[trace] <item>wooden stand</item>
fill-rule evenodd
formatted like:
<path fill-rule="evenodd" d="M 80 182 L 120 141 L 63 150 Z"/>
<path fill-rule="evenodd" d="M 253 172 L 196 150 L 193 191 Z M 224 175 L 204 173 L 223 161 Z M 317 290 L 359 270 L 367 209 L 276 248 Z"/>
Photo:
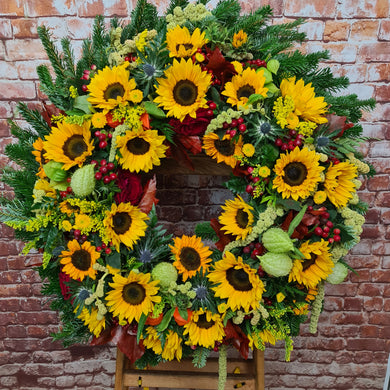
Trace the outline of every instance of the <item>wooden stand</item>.
<path fill-rule="evenodd" d="M 126 390 L 130 387 L 138 388 L 181 389 L 208 390 L 216 390 L 218 387 L 218 358 L 209 358 L 205 367 L 199 369 L 195 368 L 190 360 L 175 361 L 162 363 L 155 367 L 145 370 L 138 370 L 133 367 L 123 353 L 117 348 L 116 372 L 115 383 L 115 390 Z M 264 355 L 262 351 L 256 350 L 253 353 L 253 359 L 244 360 L 242 359 L 228 359 L 227 369 L 228 375 L 225 390 L 231 390 L 239 388 L 243 390 L 264 390 Z M 240 372 L 236 374 L 233 372 Z"/>

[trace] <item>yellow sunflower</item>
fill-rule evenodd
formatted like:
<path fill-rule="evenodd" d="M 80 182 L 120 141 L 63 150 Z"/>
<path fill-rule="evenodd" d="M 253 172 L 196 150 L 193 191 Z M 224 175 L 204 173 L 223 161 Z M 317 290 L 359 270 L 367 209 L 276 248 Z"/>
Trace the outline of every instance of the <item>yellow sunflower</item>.
<path fill-rule="evenodd" d="M 232 45 L 236 48 L 240 47 L 241 46 L 247 42 L 248 37 L 247 33 L 245 33 L 241 28 L 241 30 L 234 34 L 233 36 Z"/>
<path fill-rule="evenodd" d="M 140 237 L 144 236 L 147 226 L 145 222 L 149 217 L 137 207 L 129 203 L 121 203 L 118 205 L 112 204 L 110 211 L 106 211 L 106 217 L 103 222 L 106 232 L 107 237 L 111 240 L 117 251 L 119 252 L 120 243 L 122 243 L 131 249 L 132 249 L 134 244 Z"/>
<path fill-rule="evenodd" d="M 357 176 L 357 167 L 349 162 L 342 162 L 333 166 L 332 163 L 327 170 L 325 176 L 324 190 L 329 200 L 338 208 L 344 207 L 353 196 L 355 192 L 356 185 L 353 181 Z"/>
<path fill-rule="evenodd" d="M 130 271 L 128 276 L 124 277 L 119 274 L 114 274 L 113 278 L 113 282 L 108 285 L 113 288 L 106 296 L 107 305 L 113 313 L 113 315 L 118 317 L 120 322 L 122 322 L 126 319 L 130 324 L 134 319 L 138 322 L 142 314 L 146 315 L 153 310 L 153 304 L 161 301 L 161 297 L 157 295 L 159 288 L 156 286 L 160 281 L 150 281 L 152 275 Z"/>
<path fill-rule="evenodd" d="M 306 148 L 300 150 L 297 146 L 294 150 L 286 154 L 282 154 L 276 162 L 274 169 L 276 176 L 273 182 L 273 188 L 282 194 L 282 198 L 292 198 L 297 201 L 300 196 L 303 199 L 307 198 L 321 180 L 321 172 L 325 169 L 319 165 L 319 160 L 320 156 L 314 151 L 310 151 Z"/>
<path fill-rule="evenodd" d="M 212 258 L 208 257 L 213 253 L 209 249 L 209 247 L 203 244 L 200 237 L 193 236 L 191 237 L 184 235 L 180 238 L 178 237 L 174 238 L 174 246 L 170 246 L 172 252 L 175 260 L 173 264 L 182 276 L 184 281 L 193 276 L 203 268 L 203 274 L 208 268 Z"/>
<path fill-rule="evenodd" d="M 82 230 L 88 228 L 92 222 L 90 216 L 89 216 L 85 214 L 76 214 L 75 219 L 74 228 L 80 230 Z"/>
<path fill-rule="evenodd" d="M 95 107 L 103 109 L 103 112 L 106 113 L 120 104 L 127 104 L 128 100 L 135 103 L 133 100 L 132 94 L 135 89 L 136 92 L 136 83 L 134 79 L 130 79 L 130 74 L 126 67 L 129 63 L 124 63 L 123 65 L 110 68 L 108 66 L 101 70 L 99 70 L 93 78 L 88 86 L 89 94 L 88 101 Z"/>
<path fill-rule="evenodd" d="M 232 253 L 227 251 L 222 260 L 215 263 L 214 268 L 207 277 L 215 286 L 211 288 L 215 291 L 215 296 L 223 299 L 227 299 L 227 305 L 234 311 L 241 309 L 247 313 L 251 310 L 259 307 L 265 287 L 257 274 L 257 271 L 244 263 L 241 257 L 235 257 Z"/>
<path fill-rule="evenodd" d="M 191 58 L 186 61 L 183 57 L 179 63 L 175 58 L 172 65 L 164 72 L 165 78 L 158 78 L 157 81 L 156 91 L 158 96 L 153 100 L 168 111 L 167 116 L 173 116 L 182 121 L 187 114 L 196 119 L 196 112 L 199 108 L 203 108 L 207 107 L 206 93 L 211 83 L 211 75 L 204 71 L 202 71 L 200 66 L 193 63 Z"/>
<path fill-rule="evenodd" d="M 89 331 L 94 334 L 95 337 L 99 337 L 100 334 L 103 329 L 105 329 L 105 318 L 98 319 L 98 309 L 96 308 L 92 308 L 90 312 L 87 308 L 83 308 L 82 311 L 78 317 L 78 318 L 82 320 L 86 326 L 88 326 Z"/>
<path fill-rule="evenodd" d="M 144 339 L 143 343 L 146 348 L 151 349 L 158 355 L 161 355 L 164 360 L 170 361 L 174 359 L 181 360 L 182 354 L 182 338 L 175 332 L 170 329 L 168 330 L 168 334 L 166 335 L 163 349 L 162 343 L 158 334 L 155 328 L 150 326 L 151 327 L 146 328 L 147 337 Z"/>
<path fill-rule="evenodd" d="M 321 239 L 321 241 L 312 243 L 307 241 L 302 244 L 299 249 L 305 257 L 305 259 L 298 259 L 294 260 L 292 269 L 289 275 L 289 282 L 294 281 L 304 285 L 309 288 L 315 289 L 319 282 L 325 279 L 332 271 L 334 264 L 331 259 L 331 255 L 329 251 L 328 242 Z"/>
<path fill-rule="evenodd" d="M 178 25 L 174 28 L 168 30 L 166 37 L 167 45 L 170 52 L 169 57 L 189 57 L 193 55 L 198 49 L 205 45 L 209 41 L 205 37 L 205 32 L 201 32 L 197 27 L 191 35 L 189 31 L 186 27 L 181 27 Z"/>
<path fill-rule="evenodd" d="M 236 156 L 239 157 L 243 156 L 242 148 L 243 144 L 242 137 L 239 137 L 238 141 L 235 142 L 230 135 L 226 134 L 223 136 L 222 141 L 216 133 L 211 133 L 203 136 L 203 149 L 205 150 L 206 154 L 217 160 L 217 164 L 222 162 L 233 168 L 237 165 L 238 160 L 237 160 Z"/>
<path fill-rule="evenodd" d="M 61 212 L 68 215 L 68 216 L 80 212 L 80 207 L 76 205 L 72 205 L 66 200 L 65 200 L 61 202 L 59 206 Z"/>
<path fill-rule="evenodd" d="M 247 102 L 249 97 L 253 94 L 259 94 L 266 98 L 268 89 L 264 87 L 265 81 L 264 72 L 263 70 L 256 72 L 256 69 L 246 68 L 242 73 L 237 75 L 233 76 L 232 81 L 225 84 L 225 88 L 222 94 L 228 97 L 227 102 L 228 103 L 238 108 L 241 106 L 245 106 Z"/>
<path fill-rule="evenodd" d="M 224 210 L 219 217 L 219 222 L 224 226 L 220 229 L 225 231 L 229 234 L 237 235 L 237 239 L 245 239 L 248 234 L 252 231 L 252 227 L 254 219 L 252 212 L 253 207 L 248 204 L 238 195 L 234 200 L 227 200 L 224 206 L 220 206 Z"/>
<path fill-rule="evenodd" d="M 142 171 L 147 172 L 153 168 L 153 166 L 160 166 L 160 159 L 165 157 L 165 153 L 167 146 L 163 144 L 166 136 L 160 136 L 156 130 L 146 130 L 140 129 L 133 131 L 128 131 L 122 136 L 117 138 L 116 143 L 121 155 L 119 158 L 119 162 L 124 169 L 128 169 L 132 172 L 137 172 Z"/>
<path fill-rule="evenodd" d="M 70 124 L 65 122 L 57 123 L 58 127 L 52 127 L 51 135 L 45 136 L 45 141 L 43 146 L 46 151 L 44 155 L 47 159 L 56 161 L 64 164 L 62 169 L 67 170 L 76 165 L 81 167 L 87 157 L 91 155 L 94 148 L 93 144 L 91 140 L 90 123 L 89 121 L 85 121 L 81 126 L 76 124 Z"/>
<path fill-rule="evenodd" d="M 34 149 L 31 153 L 35 156 L 35 160 L 39 163 L 39 166 L 38 171 L 36 175 L 40 178 L 42 179 L 46 177 L 46 175 L 43 169 L 43 165 L 47 163 L 48 161 L 44 156 L 46 152 L 45 153 L 43 141 L 40 137 L 32 145 Z"/>
<path fill-rule="evenodd" d="M 36 202 L 38 202 L 42 201 L 43 197 L 57 198 L 56 197 L 56 191 L 50 184 L 46 179 L 37 179 L 37 180 L 34 185 L 33 194 L 33 198 L 34 198 Z"/>
<path fill-rule="evenodd" d="M 323 116 L 326 112 L 327 103 L 324 101 L 324 97 L 316 97 L 315 94 L 314 88 L 311 83 L 305 84 L 302 78 L 297 81 L 295 76 L 288 79 L 283 79 L 280 85 L 280 90 L 283 97 L 290 96 L 294 103 L 295 109 L 292 113 L 292 116 L 299 117 L 305 120 L 317 123 L 318 124 L 326 123 L 327 119 Z M 291 122 L 299 122 L 298 117 L 295 121 L 290 118 Z"/>
<path fill-rule="evenodd" d="M 77 240 L 69 241 L 67 246 L 68 250 L 62 251 L 60 258 L 61 258 L 60 262 L 63 266 L 62 271 L 68 275 L 73 279 L 83 281 L 84 278 L 88 276 L 92 279 L 95 279 L 96 275 L 96 271 L 93 267 L 100 255 L 91 244 L 91 243 L 87 241 L 80 245 Z"/>
<path fill-rule="evenodd" d="M 183 335 L 188 334 L 188 339 L 185 344 L 192 345 L 199 345 L 208 348 L 213 348 L 216 342 L 222 342 L 223 338 L 225 334 L 221 316 L 206 309 L 201 308 L 192 314 L 191 321 L 184 325 L 184 330 Z"/>

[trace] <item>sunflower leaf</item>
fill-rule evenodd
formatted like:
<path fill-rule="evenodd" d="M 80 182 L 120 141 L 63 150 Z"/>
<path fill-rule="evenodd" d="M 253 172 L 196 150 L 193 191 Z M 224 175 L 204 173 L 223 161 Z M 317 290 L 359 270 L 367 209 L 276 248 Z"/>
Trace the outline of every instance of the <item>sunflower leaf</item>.
<path fill-rule="evenodd" d="M 138 323 L 137 334 L 137 343 L 138 345 L 142 334 L 142 331 L 144 327 L 148 316 L 143 313 L 142 314 Z"/>
<path fill-rule="evenodd" d="M 75 109 L 79 109 L 80 110 L 84 113 L 89 114 L 92 112 L 91 109 L 92 106 L 91 105 L 88 101 L 88 95 L 83 95 L 81 96 L 77 96 L 75 99 L 73 106 Z"/>
<path fill-rule="evenodd" d="M 166 312 L 161 322 L 156 328 L 157 331 L 159 332 L 163 332 L 168 326 L 173 316 L 175 308 L 172 308 Z"/>
<path fill-rule="evenodd" d="M 106 258 L 107 260 L 107 264 L 114 268 L 119 269 L 121 268 L 121 262 L 120 253 L 118 252 L 113 252 Z"/>

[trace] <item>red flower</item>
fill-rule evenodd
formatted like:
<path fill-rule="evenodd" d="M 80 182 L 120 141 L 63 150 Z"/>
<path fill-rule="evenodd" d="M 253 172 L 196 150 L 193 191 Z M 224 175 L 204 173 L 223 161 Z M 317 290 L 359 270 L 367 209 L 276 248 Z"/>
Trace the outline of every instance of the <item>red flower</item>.
<path fill-rule="evenodd" d="M 141 182 L 141 180 L 139 176 L 127 170 L 122 170 L 121 168 L 118 172 L 117 184 L 121 191 L 115 195 L 115 200 L 118 204 L 121 203 L 130 203 L 136 206 L 139 202 L 143 193 L 143 188 Z"/>
<path fill-rule="evenodd" d="M 61 292 L 65 300 L 67 300 L 71 298 L 70 289 L 66 282 L 68 282 L 71 280 L 70 276 L 61 271 L 60 270 L 59 277 L 59 285 L 60 283 Z"/>
<path fill-rule="evenodd" d="M 182 122 L 179 120 L 174 118 L 169 121 L 169 124 L 172 126 L 175 133 L 186 136 L 194 136 L 203 135 L 206 129 L 212 118 L 206 113 L 210 110 L 201 108 L 196 111 L 196 118 L 193 118 L 187 115 Z"/>

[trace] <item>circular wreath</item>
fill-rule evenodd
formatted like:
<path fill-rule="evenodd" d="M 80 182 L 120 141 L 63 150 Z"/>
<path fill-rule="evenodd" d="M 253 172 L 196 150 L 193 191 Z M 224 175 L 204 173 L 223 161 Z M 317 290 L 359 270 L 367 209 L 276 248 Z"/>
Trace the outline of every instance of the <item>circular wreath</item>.
<path fill-rule="evenodd" d="M 61 313 L 62 327 L 54 337 L 63 340 L 65 345 L 90 340 L 93 345 L 113 341 L 139 367 L 193 355 L 195 365 L 203 365 L 209 352 L 232 344 L 246 358 L 250 348 L 265 349 L 265 344 L 285 340 L 287 360 L 292 348 L 292 337 L 298 335 L 300 325 L 310 315 L 311 330 L 315 333 L 324 295 L 324 283 L 340 284 L 349 272 L 344 257 L 358 241 L 367 208 L 355 192 L 362 185 L 357 176 L 374 173 L 355 148 L 362 142 L 361 109 L 374 106 L 372 101 L 360 101 L 354 96 L 334 96 L 334 92 L 348 85 L 346 77 L 335 78 L 327 67 L 318 67 L 328 53 L 303 54 L 289 49 L 295 41 L 302 42 L 305 36 L 297 31 L 299 22 L 270 26 L 271 9 L 265 6 L 248 15 L 241 15 L 238 1 L 223 0 L 210 12 L 202 2 L 169 8 L 166 17 L 158 17 L 153 5 L 140 0 L 128 25 L 122 26 L 115 19 L 106 33 L 101 16 L 96 19 L 92 40 L 84 43 L 81 61 L 75 64 L 68 39 L 62 39 L 63 54 L 59 55 L 47 28 L 39 27 L 39 34 L 57 77 L 53 83 L 48 67 L 41 65 L 38 70 L 42 90 L 54 104 L 40 113 L 20 104 L 20 112 L 35 131 L 24 131 L 13 122 L 10 129 L 20 142 L 7 146 L 6 154 L 21 166 L 21 170 L 5 169 L 2 180 L 14 188 L 15 199 L 2 201 L 1 220 L 16 230 L 17 237 L 26 241 L 25 254 L 35 248 L 44 254 L 38 271 L 45 282 L 42 293 L 52 298 L 51 307 Z M 218 218 L 199 224 L 192 236 L 171 237 L 158 222 L 155 206 L 156 180 L 152 172 L 166 157 L 191 167 L 191 156 L 200 152 L 231 168 L 232 175 L 225 185 L 232 192 Z"/>

